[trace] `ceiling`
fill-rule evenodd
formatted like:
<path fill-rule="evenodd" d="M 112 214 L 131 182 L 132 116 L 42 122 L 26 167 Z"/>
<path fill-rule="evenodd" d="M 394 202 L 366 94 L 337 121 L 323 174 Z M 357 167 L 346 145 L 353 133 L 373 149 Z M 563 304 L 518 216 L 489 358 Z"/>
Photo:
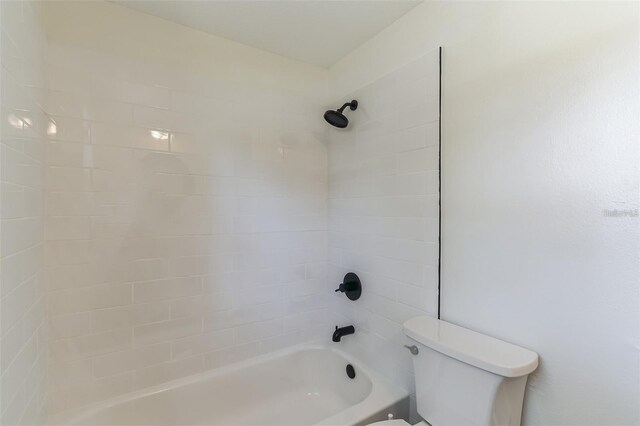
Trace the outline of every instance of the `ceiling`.
<path fill-rule="evenodd" d="M 186 26 L 301 61 L 324 67 L 329 67 L 364 42 L 419 4 L 419 0 L 276 0 L 247 1 L 243 0 L 213 0 L 209 1 L 177 0 L 112 0 L 118 4 Z"/>

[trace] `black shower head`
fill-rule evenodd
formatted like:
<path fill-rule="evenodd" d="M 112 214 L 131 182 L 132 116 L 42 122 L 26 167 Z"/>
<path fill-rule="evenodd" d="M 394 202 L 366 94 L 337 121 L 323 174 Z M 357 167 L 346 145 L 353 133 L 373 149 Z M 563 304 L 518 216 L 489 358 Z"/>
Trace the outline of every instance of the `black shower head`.
<path fill-rule="evenodd" d="M 346 128 L 348 124 L 348 118 L 343 114 L 343 110 L 348 106 L 353 111 L 357 110 L 358 104 L 357 100 L 352 100 L 351 102 L 345 103 L 342 107 L 337 110 L 327 110 L 324 115 L 325 120 L 330 124 L 336 127 L 341 128 Z"/>
<path fill-rule="evenodd" d="M 340 112 L 332 110 L 325 111 L 324 117 L 327 122 L 332 125 L 339 128 L 346 128 L 348 124 L 348 120 L 346 116 Z"/>

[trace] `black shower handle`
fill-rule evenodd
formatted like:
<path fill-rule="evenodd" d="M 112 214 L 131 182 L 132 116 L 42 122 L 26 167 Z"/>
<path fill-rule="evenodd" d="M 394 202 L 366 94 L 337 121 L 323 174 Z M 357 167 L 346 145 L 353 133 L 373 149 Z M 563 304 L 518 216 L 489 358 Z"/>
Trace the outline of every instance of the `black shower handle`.
<path fill-rule="evenodd" d="M 348 283 L 341 283 L 337 289 L 336 288 L 335 292 L 344 292 L 350 290 L 349 285 Z"/>
<path fill-rule="evenodd" d="M 345 294 L 350 300 L 356 300 L 360 297 L 362 290 L 361 281 L 355 273 L 349 272 L 344 276 L 343 281 L 334 292 L 341 292 Z"/>

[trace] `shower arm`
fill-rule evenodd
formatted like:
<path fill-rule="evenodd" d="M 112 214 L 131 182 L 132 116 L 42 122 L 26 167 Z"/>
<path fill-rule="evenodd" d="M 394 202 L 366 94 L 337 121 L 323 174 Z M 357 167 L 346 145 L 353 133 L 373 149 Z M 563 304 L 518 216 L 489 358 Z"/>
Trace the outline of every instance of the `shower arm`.
<path fill-rule="evenodd" d="M 351 106 L 351 102 L 348 102 L 346 103 L 341 107 L 336 111 L 342 113 L 347 106 Z"/>
<path fill-rule="evenodd" d="M 337 112 L 342 113 L 346 107 L 351 107 L 349 108 L 353 111 L 356 110 L 357 106 L 358 106 L 358 102 L 354 100 L 350 101 L 352 102 L 348 102 L 338 109 Z"/>

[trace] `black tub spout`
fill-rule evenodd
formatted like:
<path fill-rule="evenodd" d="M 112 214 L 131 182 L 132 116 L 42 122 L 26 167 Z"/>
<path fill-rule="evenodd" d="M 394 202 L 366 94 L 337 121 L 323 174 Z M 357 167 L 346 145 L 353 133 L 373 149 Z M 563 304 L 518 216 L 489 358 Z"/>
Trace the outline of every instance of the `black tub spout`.
<path fill-rule="evenodd" d="M 352 325 L 348 325 L 350 326 L 340 327 L 340 328 L 336 326 L 335 330 L 332 337 L 332 341 L 335 342 L 340 342 L 341 338 L 346 335 L 354 334 L 355 330 L 354 326 Z"/>

